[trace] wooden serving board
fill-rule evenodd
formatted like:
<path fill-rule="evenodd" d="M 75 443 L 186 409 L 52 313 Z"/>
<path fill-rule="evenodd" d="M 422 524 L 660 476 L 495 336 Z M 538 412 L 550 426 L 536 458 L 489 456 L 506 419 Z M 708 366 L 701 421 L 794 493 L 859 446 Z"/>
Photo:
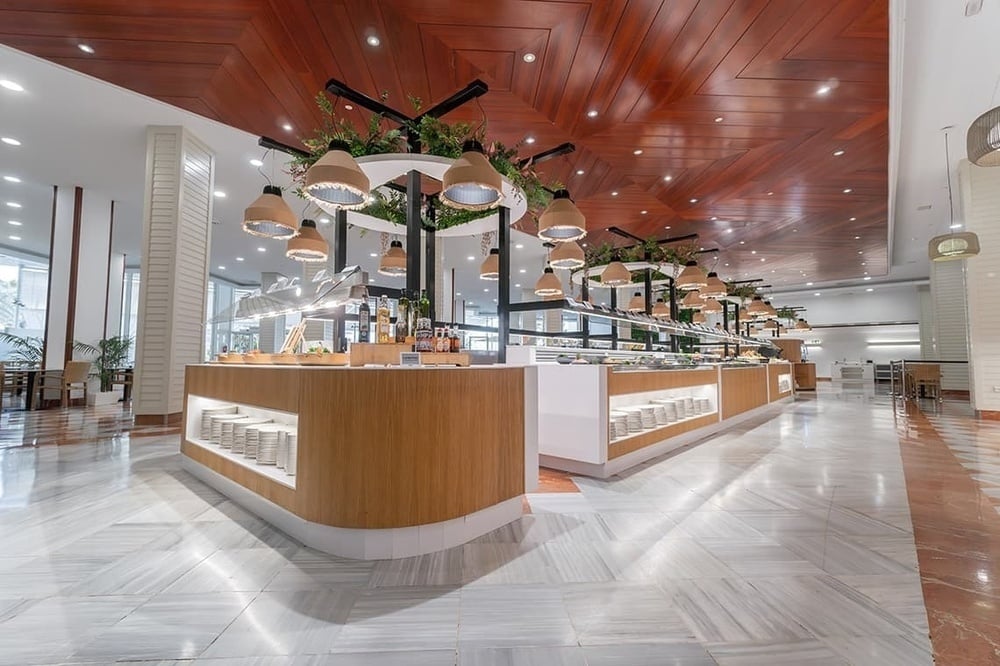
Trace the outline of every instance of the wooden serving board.
<path fill-rule="evenodd" d="M 298 363 L 302 365 L 347 366 L 351 359 L 347 353 L 306 353 L 297 355 Z"/>
<path fill-rule="evenodd" d="M 442 353 L 422 352 L 420 355 L 422 365 L 445 365 L 467 367 L 470 365 L 470 355 L 464 352 L 452 353 Z"/>
<path fill-rule="evenodd" d="M 396 344 L 352 343 L 350 347 L 350 365 L 354 367 L 368 365 L 400 365 L 400 352 L 409 352 L 413 351 L 412 345 L 404 344 Z"/>

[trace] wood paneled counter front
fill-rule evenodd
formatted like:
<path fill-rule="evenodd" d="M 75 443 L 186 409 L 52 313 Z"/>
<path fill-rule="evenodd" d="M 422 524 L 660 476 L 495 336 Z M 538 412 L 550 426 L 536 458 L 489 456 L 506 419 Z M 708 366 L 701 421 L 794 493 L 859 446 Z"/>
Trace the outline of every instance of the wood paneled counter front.
<path fill-rule="evenodd" d="M 537 378 L 533 367 L 417 368 L 349 368 L 201 365 L 188 367 L 185 382 L 185 432 L 181 446 L 187 468 L 231 497 L 259 514 L 307 544 L 338 555 L 368 559 L 409 556 L 458 545 L 520 516 L 522 495 L 537 483 Z M 293 487 L 237 459 L 219 446 L 197 439 L 204 399 L 297 415 L 298 455 Z"/>

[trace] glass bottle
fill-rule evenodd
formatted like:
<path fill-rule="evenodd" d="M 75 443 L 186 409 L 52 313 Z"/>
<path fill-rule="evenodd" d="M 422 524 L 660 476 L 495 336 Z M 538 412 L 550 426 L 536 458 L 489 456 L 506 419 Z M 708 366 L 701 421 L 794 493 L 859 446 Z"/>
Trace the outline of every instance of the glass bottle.
<path fill-rule="evenodd" d="M 370 330 L 371 323 L 370 318 L 371 314 L 370 310 L 368 290 L 365 288 L 362 301 L 358 307 L 358 343 L 368 343 L 371 341 Z"/>
<path fill-rule="evenodd" d="M 426 290 L 422 290 L 421 295 L 419 301 L 420 315 L 421 317 L 430 318 L 430 302 L 426 294 Z"/>
<path fill-rule="evenodd" d="M 386 295 L 382 295 L 379 300 L 376 313 L 377 333 L 377 344 L 384 344 L 392 343 L 395 339 L 394 331 L 392 331 L 388 299 Z"/>
<path fill-rule="evenodd" d="M 458 331 L 457 327 L 454 323 L 451 330 L 450 345 L 450 350 L 452 353 L 456 353 L 460 352 L 461 348 L 461 340 Z"/>
<path fill-rule="evenodd" d="M 409 333 L 408 328 L 408 322 L 410 303 L 404 290 L 397 303 L 397 311 L 395 333 L 395 342 L 401 344 L 406 343 L 406 339 Z"/>
<path fill-rule="evenodd" d="M 425 291 L 423 291 L 415 308 L 418 312 L 414 333 L 415 337 L 415 351 L 422 352 L 432 352 L 436 351 L 436 342 L 431 320 L 429 316 L 430 306 Z"/>

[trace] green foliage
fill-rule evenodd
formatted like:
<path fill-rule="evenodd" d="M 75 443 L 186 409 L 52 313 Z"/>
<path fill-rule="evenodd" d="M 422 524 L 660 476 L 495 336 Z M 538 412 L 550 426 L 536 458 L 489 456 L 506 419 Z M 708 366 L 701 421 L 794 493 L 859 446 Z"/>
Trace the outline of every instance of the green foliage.
<path fill-rule="evenodd" d="M 8 355 L 9 359 L 20 364 L 31 367 L 40 367 L 42 362 L 44 349 L 44 342 L 42 338 L 30 336 L 22 337 L 5 332 L 0 332 L 0 342 L 7 344 L 10 348 Z"/>
<path fill-rule="evenodd" d="M 116 336 L 100 340 L 96 346 L 78 342 L 74 346 L 77 351 L 83 354 L 96 356 L 93 361 L 100 379 L 101 392 L 108 392 L 112 390 L 112 383 L 114 371 L 124 367 L 128 361 L 128 354 L 132 344 L 132 338 L 121 336 Z"/>
<path fill-rule="evenodd" d="M 787 307 L 783 307 L 776 310 L 778 318 L 781 319 L 789 320 L 793 322 L 797 319 L 797 313 L 794 309 Z"/>
<path fill-rule="evenodd" d="M 757 288 L 750 284 L 734 284 L 730 282 L 726 282 L 727 291 L 727 295 L 745 300 L 751 300 L 757 293 Z"/>

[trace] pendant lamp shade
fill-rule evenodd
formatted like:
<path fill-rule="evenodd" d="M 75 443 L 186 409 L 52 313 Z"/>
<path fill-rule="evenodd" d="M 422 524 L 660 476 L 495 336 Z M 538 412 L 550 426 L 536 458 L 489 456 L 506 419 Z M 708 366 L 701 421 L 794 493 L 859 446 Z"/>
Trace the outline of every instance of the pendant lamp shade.
<path fill-rule="evenodd" d="M 670 308 L 663 298 L 658 298 L 652 309 L 652 315 L 658 317 L 670 317 Z"/>
<path fill-rule="evenodd" d="M 688 261 L 676 280 L 675 285 L 678 289 L 685 290 L 696 290 L 707 285 L 707 274 L 693 261 Z"/>
<path fill-rule="evenodd" d="M 703 299 L 703 306 L 701 311 L 707 314 L 717 314 L 722 312 L 723 308 L 720 302 L 714 298 Z"/>
<path fill-rule="evenodd" d="M 706 317 L 703 313 L 699 312 L 694 312 L 692 316 L 692 323 L 697 324 L 702 324 L 706 323 Z"/>
<path fill-rule="evenodd" d="M 754 296 L 751 302 L 747 308 L 747 312 L 749 316 L 755 319 L 762 319 L 768 312 L 768 308 L 764 303 L 762 297 L 758 296 Z"/>
<path fill-rule="evenodd" d="M 739 320 L 742 322 L 746 322 L 751 318 L 747 310 L 748 309 L 744 307 L 740 307 L 738 314 Z"/>
<path fill-rule="evenodd" d="M 442 183 L 441 199 L 445 204 L 455 208 L 467 210 L 485 210 L 498 206 L 503 198 L 501 176 L 490 163 L 485 155 L 481 144 L 474 140 L 464 142 L 462 155 L 447 169 L 443 176 Z"/>
<path fill-rule="evenodd" d="M 627 310 L 631 312 L 645 312 L 645 300 L 641 292 L 635 292 L 631 298 L 628 305 Z"/>
<path fill-rule="evenodd" d="M 539 218 L 538 237 L 544 240 L 557 241 L 573 241 L 578 240 L 586 236 L 586 220 L 584 216 L 572 201 L 567 190 L 559 190 L 554 195 L 553 199 Z"/>
<path fill-rule="evenodd" d="M 481 265 L 480 270 L 480 279 L 495 281 L 499 279 L 499 248 L 491 248 L 488 255 Z"/>
<path fill-rule="evenodd" d="M 405 276 L 406 272 L 407 254 L 399 240 L 392 240 L 388 251 L 381 257 L 378 272 L 380 274 L 395 277 Z"/>
<path fill-rule="evenodd" d="M 696 310 L 700 311 L 704 305 L 704 301 L 701 299 L 700 294 L 697 290 L 689 291 L 680 304 L 682 308 Z"/>
<path fill-rule="evenodd" d="M 1000 106 L 987 111 L 974 120 L 967 131 L 967 151 L 969 161 L 981 167 L 993 167 L 1000 166 Z"/>
<path fill-rule="evenodd" d="M 705 287 L 700 288 L 701 298 L 720 298 L 727 295 L 727 285 L 718 277 L 717 273 L 713 271 L 708 273 Z"/>
<path fill-rule="evenodd" d="M 778 320 L 778 315 L 776 310 L 769 301 L 764 301 L 764 305 L 767 307 L 767 311 L 763 318 L 770 320 Z"/>
<path fill-rule="evenodd" d="M 303 219 L 297 235 L 288 240 L 286 250 L 286 257 L 300 262 L 320 262 L 328 260 L 329 247 L 327 242 L 317 230 L 315 221 L 308 219 Z"/>
<path fill-rule="evenodd" d="M 801 330 L 805 331 L 812 330 L 808 323 L 804 318 L 799 318 L 795 325 L 795 330 Z"/>
<path fill-rule="evenodd" d="M 555 268 L 560 269 L 576 269 L 585 265 L 585 255 L 581 246 L 575 241 L 557 243 L 550 253 L 550 265 Z"/>
<path fill-rule="evenodd" d="M 779 328 L 776 320 L 767 320 L 762 327 L 766 330 L 776 330 Z"/>
<path fill-rule="evenodd" d="M 928 256 L 933 261 L 944 261 L 964 259 L 978 255 L 980 251 L 980 246 L 978 236 L 971 232 L 961 232 L 942 235 L 931 239 L 928 246 Z"/>
<path fill-rule="evenodd" d="M 631 283 L 631 273 L 622 262 L 617 261 L 613 261 L 606 266 L 601 275 L 601 284 L 614 287 L 626 285 Z"/>
<path fill-rule="evenodd" d="M 263 193 L 244 211 L 243 230 L 252 235 L 280 240 L 289 239 L 296 235 L 298 231 L 298 224 L 296 215 L 282 198 L 281 189 L 276 186 L 268 185 L 263 188 Z"/>
<path fill-rule="evenodd" d="M 355 209 L 364 207 L 367 203 L 370 190 L 370 181 L 350 153 L 348 144 L 341 141 L 333 141 L 329 145 L 328 151 L 306 171 L 305 183 L 302 189 L 306 197 L 317 203 L 332 205 L 346 209 Z"/>
<path fill-rule="evenodd" d="M 562 285 L 558 277 L 554 274 L 553 270 L 550 266 L 546 266 L 542 275 L 536 283 L 534 293 L 539 296 L 547 297 L 554 296 L 559 296 L 563 294 Z"/>

